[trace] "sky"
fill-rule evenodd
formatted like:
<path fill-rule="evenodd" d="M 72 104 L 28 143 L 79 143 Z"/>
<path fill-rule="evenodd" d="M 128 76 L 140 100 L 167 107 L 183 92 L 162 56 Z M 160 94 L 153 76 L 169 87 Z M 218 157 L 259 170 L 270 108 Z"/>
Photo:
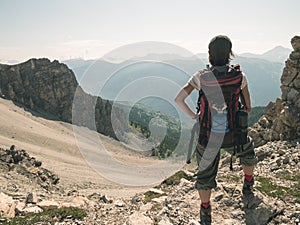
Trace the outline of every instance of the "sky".
<path fill-rule="evenodd" d="M 207 52 L 208 43 L 215 35 L 222 34 L 229 36 L 233 43 L 233 51 L 238 54 L 248 52 L 260 54 L 280 45 L 291 49 L 290 40 L 294 35 L 300 35 L 300 15 L 299 11 L 300 5 L 300 0 L 254 0 L 250 1 L 232 0 L 207 1 L 201 0 L 82 0 L 0 0 L 0 22 L 1 26 L 0 45 L 0 63 L 12 61 L 24 61 L 34 57 L 36 58 L 45 57 L 52 59 L 64 60 L 74 58 L 94 59 L 100 57 L 118 47 L 138 42 L 149 41 L 164 42 L 177 45 L 194 53 Z"/>

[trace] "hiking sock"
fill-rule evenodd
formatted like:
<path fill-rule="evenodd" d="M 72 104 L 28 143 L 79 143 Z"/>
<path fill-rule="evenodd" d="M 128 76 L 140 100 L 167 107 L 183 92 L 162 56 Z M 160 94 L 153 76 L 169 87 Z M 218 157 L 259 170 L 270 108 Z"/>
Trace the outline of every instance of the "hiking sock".
<path fill-rule="evenodd" d="M 201 205 L 202 207 L 206 209 L 209 208 L 210 204 L 210 201 L 206 202 L 202 202 Z"/>
<path fill-rule="evenodd" d="M 248 175 L 246 174 L 244 175 L 246 180 L 250 183 L 251 183 L 253 179 L 253 175 Z"/>

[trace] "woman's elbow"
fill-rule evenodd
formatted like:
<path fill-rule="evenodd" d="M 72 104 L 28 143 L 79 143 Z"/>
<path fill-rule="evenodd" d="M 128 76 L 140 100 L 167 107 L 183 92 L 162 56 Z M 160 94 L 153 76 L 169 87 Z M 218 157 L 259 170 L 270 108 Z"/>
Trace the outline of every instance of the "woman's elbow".
<path fill-rule="evenodd" d="M 185 101 L 186 95 L 185 96 L 184 92 L 179 92 L 174 99 L 174 101 L 178 104 L 179 104 Z"/>
<path fill-rule="evenodd" d="M 180 105 L 181 100 L 179 96 L 177 96 L 174 98 L 174 102 L 178 105 Z"/>
<path fill-rule="evenodd" d="M 174 102 L 176 102 L 176 104 L 179 100 L 179 96 L 178 95 L 174 98 Z"/>
<path fill-rule="evenodd" d="M 193 89 L 191 85 L 189 88 L 189 85 L 181 89 L 174 99 L 175 102 L 179 105 L 183 104 L 185 101 L 185 100 L 192 90 Z"/>

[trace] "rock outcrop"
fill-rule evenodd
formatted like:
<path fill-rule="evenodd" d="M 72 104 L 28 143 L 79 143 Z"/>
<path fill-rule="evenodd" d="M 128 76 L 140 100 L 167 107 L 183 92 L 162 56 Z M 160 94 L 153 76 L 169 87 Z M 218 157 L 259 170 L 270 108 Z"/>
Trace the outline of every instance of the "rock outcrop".
<path fill-rule="evenodd" d="M 41 166 L 42 162 L 30 156 L 25 150 L 17 150 L 13 144 L 10 149 L 4 149 L 0 148 L 0 172 L 3 173 L 14 171 L 19 174 L 28 178 L 31 182 L 35 182 L 39 185 L 46 190 L 52 190 L 59 181 L 59 177 L 55 174 Z"/>
<path fill-rule="evenodd" d="M 64 187 L 50 192 L 38 189 L 32 190 L 33 183 L 38 179 L 34 179 L 28 183 L 14 177 L 16 170 L 4 171 L 2 165 L 7 163 L 2 161 L 1 167 L 0 180 L 3 184 L 7 183 L 19 189 L 0 186 L 0 221 L 10 222 L 14 216 L 17 221 L 26 215 L 54 210 L 66 207 L 75 207 L 86 211 L 86 216 L 80 219 L 70 216 L 65 216 L 51 218 L 44 224 L 93 224 L 108 225 L 115 224 L 126 225 L 143 224 L 176 225 L 181 224 L 198 225 L 200 200 L 197 192 L 194 188 L 195 177 L 193 173 L 186 170 L 178 172 L 154 188 L 150 188 L 147 192 L 137 194 L 129 198 L 112 197 L 100 192 L 98 188 L 87 194 L 82 194 L 83 189 L 68 189 Z M 213 210 L 212 214 L 213 224 L 240 225 L 244 224 L 251 225 L 263 224 L 274 225 L 279 224 L 286 225 L 299 223 L 300 217 L 299 193 L 300 189 L 299 183 L 300 155 L 300 139 L 292 141 L 280 141 L 270 142 L 256 149 L 259 162 L 255 171 L 255 183 L 254 190 L 256 196 L 250 207 L 243 202 L 242 193 L 243 173 L 237 159 L 233 165 L 234 171 L 229 170 L 230 156 L 223 153 L 217 178 L 218 187 L 212 190 L 211 202 Z M 16 156 L 25 153 L 14 149 L 14 154 L 8 154 L 10 163 L 16 165 L 25 163 L 29 159 L 33 162 L 38 160 L 29 157 L 22 159 Z M 30 167 L 35 167 L 36 163 L 32 163 Z M 29 185 L 30 189 L 24 187 Z M 50 211 L 48 215 L 53 215 Z"/>
<path fill-rule="evenodd" d="M 29 61 L 16 65 L 0 65 L 0 86 L 2 94 L 7 98 L 26 106 L 33 110 L 43 110 L 67 122 L 71 122 L 72 102 L 75 91 L 77 86 L 77 82 L 74 75 L 71 70 L 69 70 L 67 66 L 56 61 L 51 62 L 47 59 L 30 59 Z"/>
<path fill-rule="evenodd" d="M 74 74 L 66 65 L 55 60 L 52 62 L 47 59 L 31 59 L 23 63 L 15 65 L 6 65 L 0 64 L 0 95 L 5 98 L 12 100 L 34 111 L 44 112 L 46 117 L 61 120 L 70 123 L 72 122 L 72 111 L 74 96 L 77 88 L 77 95 L 80 96 L 80 112 L 79 112 L 81 120 L 76 122 L 76 125 L 87 126 L 85 127 L 93 128 L 93 124 L 96 124 L 97 131 L 109 136 L 116 137 L 111 124 L 111 112 L 112 106 L 109 101 L 104 100 L 99 97 L 92 96 L 86 93 L 79 87 Z M 122 117 L 121 109 L 120 112 L 113 118 L 117 120 Z M 95 109 L 92 113 L 88 113 L 91 107 L 95 103 Z"/>
<path fill-rule="evenodd" d="M 292 46 L 294 50 L 291 53 L 289 57 L 285 63 L 285 67 L 281 79 L 281 87 L 282 93 L 281 98 L 279 98 L 274 102 L 270 102 L 265 109 L 265 113 L 254 126 L 250 129 L 249 134 L 254 140 L 256 146 L 260 146 L 270 141 L 279 140 L 290 140 L 295 139 L 300 137 L 300 36 L 295 36 L 291 41 Z"/>

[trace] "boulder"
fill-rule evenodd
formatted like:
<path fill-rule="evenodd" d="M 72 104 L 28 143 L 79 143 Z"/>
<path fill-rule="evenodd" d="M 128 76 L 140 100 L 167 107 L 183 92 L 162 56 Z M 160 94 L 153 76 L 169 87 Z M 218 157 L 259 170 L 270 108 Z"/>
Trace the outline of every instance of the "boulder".
<path fill-rule="evenodd" d="M 85 197 L 81 196 L 77 196 L 73 198 L 71 202 L 71 206 L 74 207 L 81 207 L 88 203 L 90 201 Z"/>
<path fill-rule="evenodd" d="M 153 223 L 153 222 L 150 218 L 146 216 L 141 213 L 137 212 L 134 212 L 133 214 L 129 216 L 128 220 L 123 224 L 126 225 L 142 225 L 140 224 L 147 225 L 152 225 Z"/>
<path fill-rule="evenodd" d="M 42 201 L 37 203 L 37 206 L 46 211 L 48 210 L 57 209 L 59 207 L 59 203 L 55 201 L 44 200 Z"/>
<path fill-rule="evenodd" d="M 150 192 L 157 194 L 164 194 L 164 192 L 160 189 L 154 188 L 149 189 Z"/>
<path fill-rule="evenodd" d="M 15 211 L 17 214 L 21 214 L 26 206 L 25 202 L 17 202 L 16 205 Z"/>
<path fill-rule="evenodd" d="M 121 200 L 119 199 L 114 202 L 115 206 L 120 207 L 124 207 L 125 203 Z"/>
<path fill-rule="evenodd" d="M 43 209 L 38 206 L 28 206 L 30 207 L 25 207 L 21 212 L 22 214 L 37 213 L 43 212 Z"/>
<path fill-rule="evenodd" d="M 15 217 L 15 212 L 16 204 L 11 197 L 1 192 L 0 195 L 0 218 L 11 218 Z"/>

